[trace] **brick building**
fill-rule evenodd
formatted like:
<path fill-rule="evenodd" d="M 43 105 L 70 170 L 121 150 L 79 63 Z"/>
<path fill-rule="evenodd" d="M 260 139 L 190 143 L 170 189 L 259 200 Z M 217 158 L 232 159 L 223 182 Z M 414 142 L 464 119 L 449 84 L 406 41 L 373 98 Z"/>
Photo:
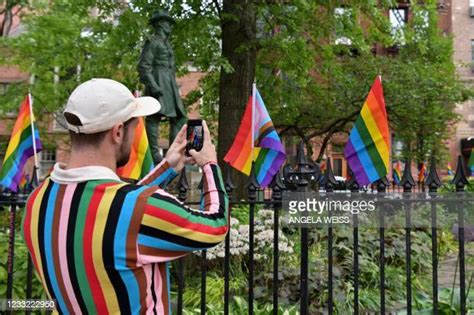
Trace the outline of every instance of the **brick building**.
<path fill-rule="evenodd" d="M 460 78 L 469 86 L 474 88 L 474 0 L 452 0 L 451 9 L 451 19 L 454 50 L 454 59 Z M 474 146 L 474 100 L 472 100 L 457 105 L 456 111 L 460 114 L 462 118 L 455 128 L 457 128 L 448 144 L 452 159 L 451 165 L 455 165 L 457 156 L 460 154 L 467 160 Z"/>

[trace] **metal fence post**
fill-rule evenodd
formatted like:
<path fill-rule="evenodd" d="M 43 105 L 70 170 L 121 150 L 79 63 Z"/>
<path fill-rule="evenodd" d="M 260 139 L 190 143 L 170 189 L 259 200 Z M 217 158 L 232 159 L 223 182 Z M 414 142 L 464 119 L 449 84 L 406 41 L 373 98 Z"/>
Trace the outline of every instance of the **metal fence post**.
<path fill-rule="evenodd" d="M 289 183 L 289 185 L 300 193 L 304 193 L 308 187 L 309 183 L 309 180 L 318 180 L 320 172 L 319 173 L 319 168 L 315 163 L 309 164 L 304 151 L 304 142 L 301 141 L 298 148 L 296 160 L 296 165 L 295 170 L 287 164 L 284 168 L 284 172 L 285 182 Z M 301 237 L 300 241 L 301 245 L 300 285 L 300 313 L 304 315 L 308 314 L 309 305 L 308 296 L 308 250 L 309 246 L 308 241 L 308 228 L 302 225 L 301 230 Z"/>
<path fill-rule="evenodd" d="M 333 228 L 330 222 L 328 228 L 327 249 L 328 267 L 328 314 L 333 314 L 334 309 L 333 288 Z M 326 171 L 321 181 L 321 185 L 327 193 L 333 192 L 334 188 L 337 184 L 332 168 L 330 158 L 327 158 L 326 165 Z"/>
<path fill-rule="evenodd" d="M 354 288 L 354 315 L 359 315 L 359 244 L 358 221 L 358 215 L 354 213 L 352 217 L 353 219 L 353 243 L 354 249 L 353 266 Z M 351 191 L 351 195 L 355 193 L 360 193 L 360 187 L 357 181 L 353 172 L 349 166 L 348 168 L 349 178 L 346 183 L 346 188 Z"/>
<path fill-rule="evenodd" d="M 12 299 L 13 293 L 13 278 L 14 254 L 15 231 L 16 205 L 17 198 L 15 194 L 9 194 L 11 205 L 10 203 L 9 224 L 9 234 L 8 249 L 7 272 L 7 284 L 6 299 Z"/>
<path fill-rule="evenodd" d="M 379 228 L 380 246 L 379 266 L 380 270 L 380 304 L 381 314 L 385 314 L 385 227 L 384 208 L 380 212 L 379 222 L 380 226 Z M 385 193 L 386 189 L 390 184 L 385 176 L 377 181 L 376 180 L 376 185 L 378 193 Z"/>
<path fill-rule="evenodd" d="M 259 186 L 256 176 L 255 171 L 255 163 L 252 161 L 251 172 L 249 177 L 249 181 L 247 185 L 248 194 L 249 210 L 249 275 L 248 282 L 249 284 L 248 299 L 249 315 L 253 314 L 253 310 L 254 294 L 253 290 L 254 280 L 254 219 L 255 205 L 257 193 Z"/>
<path fill-rule="evenodd" d="M 278 277 L 279 273 L 279 233 L 279 212 L 282 206 L 282 193 L 285 187 L 281 179 L 281 172 L 278 172 L 274 177 L 270 185 L 272 189 L 272 197 L 274 212 L 273 221 L 274 219 L 274 223 L 273 256 L 273 314 L 278 315 L 278 295 L 279 281 Z"/>
<path fill-rule="evenodd" d="M 230 280 L 230 242 L 231 230 L 230 221 L 232 205 L 232 192 L 235 187 L 232 181 L 232 170 L 230 166 L 227 166 L 226 170 L 225 189 L 228 195 L 229 201 L 229 230 L 226 236 L 225 241 L 224 271 L 224 314 L 227 315 L 229 314 L 229 304 L 230 290 L 229 286 Z"/>
<path fill-rule="evenodd" d="M 184 280 L 184 258 L 179 258 L 177 261 L 177 267 L 178 285 L 177 308 L 177 315 L 183 315 L 183 306 L 184 308 L 183 302 Z M 189 188 L 188 182 L 186 176 L 186 168 L 184 167 L 181 172 L 177 185 L 178 189 L 178 198 L 181 202 L 185 202 Z"/>
<path fill-rule="evenodd" d="M 458 207 L 458 231 L 459 253 L 459 265 L 460 287 L 460 307 L 462 315 L 466 314 L 466 298 L 465 275 L 465 245 L 464 222 L 464 205 L 461 201 L 461 203 Z M 456 187 L 456 193 L 462 195 L 464 191 L 464 187 L 469 183 L 467 178 L 467 174 L 462 156 L 459 156 L 457 166 L 456 172 L 452 182 Z"/>
<path fill-rule="evenodd" d="M 431 203 L 431 222 L 432 226 L 431 230 L 432 250 L 432 283 L 433 315 L 437 315 L 439 306 L 438 305 L 438 268 L 437 227 L 437 223 L 436 204 L 433 200 Z M 429 173 L 425 183 L 429 188 L 429 193 L 431 198 L 436 198 L 438 188 L 442 186 L 442 182 L 439 177 L 437 171 L 434 157 L 432 157 L 431 160 Z"/>
<path fill-rule="evenodd" d="M 411 213 L 412 203 L 403 205 L 405 209 L 405 251 L 406 265 L 405 269 L 406 273 L 406 277 L 407 313 L 410 315 L 412 314 L 412 291 L 411 268 Z M 416 184 L 413 178 L 411 171 L 411 161 L 407 158 L 405 162 L 405 167 L 402 178 L 399 185 L 403 187 L 403 192 L 404 198 L 409 198 L 412 189 Z"/>

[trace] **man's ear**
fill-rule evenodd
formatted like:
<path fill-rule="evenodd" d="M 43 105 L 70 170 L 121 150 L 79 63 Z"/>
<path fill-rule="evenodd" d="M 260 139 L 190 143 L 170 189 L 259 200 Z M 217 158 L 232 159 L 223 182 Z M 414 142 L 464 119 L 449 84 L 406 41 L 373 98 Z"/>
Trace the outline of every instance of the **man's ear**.
<path fill-rule="evenodd" d="M 114 126 L 111 131 L 112 133 L 112 141 L 115 143 L 120 143 L 123 141 L 124 133 L 124 124 L 122 123 L 114 125 Z"/>

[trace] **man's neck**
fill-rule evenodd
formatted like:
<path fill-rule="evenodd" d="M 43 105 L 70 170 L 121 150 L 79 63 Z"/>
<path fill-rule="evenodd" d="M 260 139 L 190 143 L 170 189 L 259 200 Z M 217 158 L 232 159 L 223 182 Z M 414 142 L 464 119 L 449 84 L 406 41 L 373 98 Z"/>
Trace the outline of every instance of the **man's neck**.
<path fill-rule="evenodd" d="M 90 166 L 101 166 L 106 167 L 110 169 L 116 173 L 116 162 L 114 157 L 109 154 L 104 154 L 99 152 L 95 150 L 94 151 L 88 150 L 82 150 L 78 152 L 74 152 L 74 148 L 70 158 L 70 159 L 65 169 L 70 169 L 83 167 Z"/>

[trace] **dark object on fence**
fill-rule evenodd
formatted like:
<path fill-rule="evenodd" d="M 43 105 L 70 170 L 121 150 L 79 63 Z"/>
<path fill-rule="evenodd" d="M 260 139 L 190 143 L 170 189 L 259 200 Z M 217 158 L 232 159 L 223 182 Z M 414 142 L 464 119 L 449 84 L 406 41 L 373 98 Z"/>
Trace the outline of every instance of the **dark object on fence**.
<path fill-rule="evenodd" d="M 405 162 L 405 168 L 400 182 L 400 186 L 402 186 L 404 190 L 404 192 L 411 192 L 413 187 L 416 185 L 415 181 L 413 178 L 411 171 L 411 164 L 410 160 L 406 159 Z"/>
<path fill-rule="evenodd" d="M 438 188 L 442 186 L 442 182 L 439 177 L 436 168 L 435 158 L 433 157 L 432 157 L 430 165 L 429 173 L 426 179 L 425 183 L 429 188 L 429 192 L 436 192 Z"/>
<path fill-rule="evenodd" d="M 337 186 L 338 182 L 335 177 L 333 172 L 332 169 L 330 158 L 327 158 L 326 165 L 326 171 L 320 181 L 320 185 L 328 192 L 330 192 L 334 190 Z"/>
<path fill-rule="evenodd" d="M 319 166 L 315 163 L 309 162 L 304 152 L 304 143 L 300 142 L 297 153 L 296 161 L 296 165 L 293 169 L 288 163 L 283 169 L 283 173 L 284 183 L 290 190 L 294 190 L 303 187 L 307 187 L 311 182 L 318 181 L 320 175 L 320 171 Z"/>
<path fill-rule="evenodd" d="M 353 172 L 351 168 L 348 165 L 348 169 L 349 179 L 347 180 L 346 187 L 348 189 L 352 192 L 357 192 L 360 190 L 360 186 L 357 181 Z"/>
<path fill-rule="evenodd" d="M 454 177 L 450 183 L 455 184 L 456 188 L 456 191 L 463 191 L 465 186 L 469 183 L 465 166 L 464 165 L 464 161 L 461 155 L 459 157 L 458 155 L 458 160 L 456 172 Z"/>
<path fill-rule="evenodd" d="M 388 187 L 390 187 L 390 183 L 387 178 L 388 177 L 384 176 L 383 177 L 376 181 L 375 184 L 378 192 L 385 192 Z"/>

